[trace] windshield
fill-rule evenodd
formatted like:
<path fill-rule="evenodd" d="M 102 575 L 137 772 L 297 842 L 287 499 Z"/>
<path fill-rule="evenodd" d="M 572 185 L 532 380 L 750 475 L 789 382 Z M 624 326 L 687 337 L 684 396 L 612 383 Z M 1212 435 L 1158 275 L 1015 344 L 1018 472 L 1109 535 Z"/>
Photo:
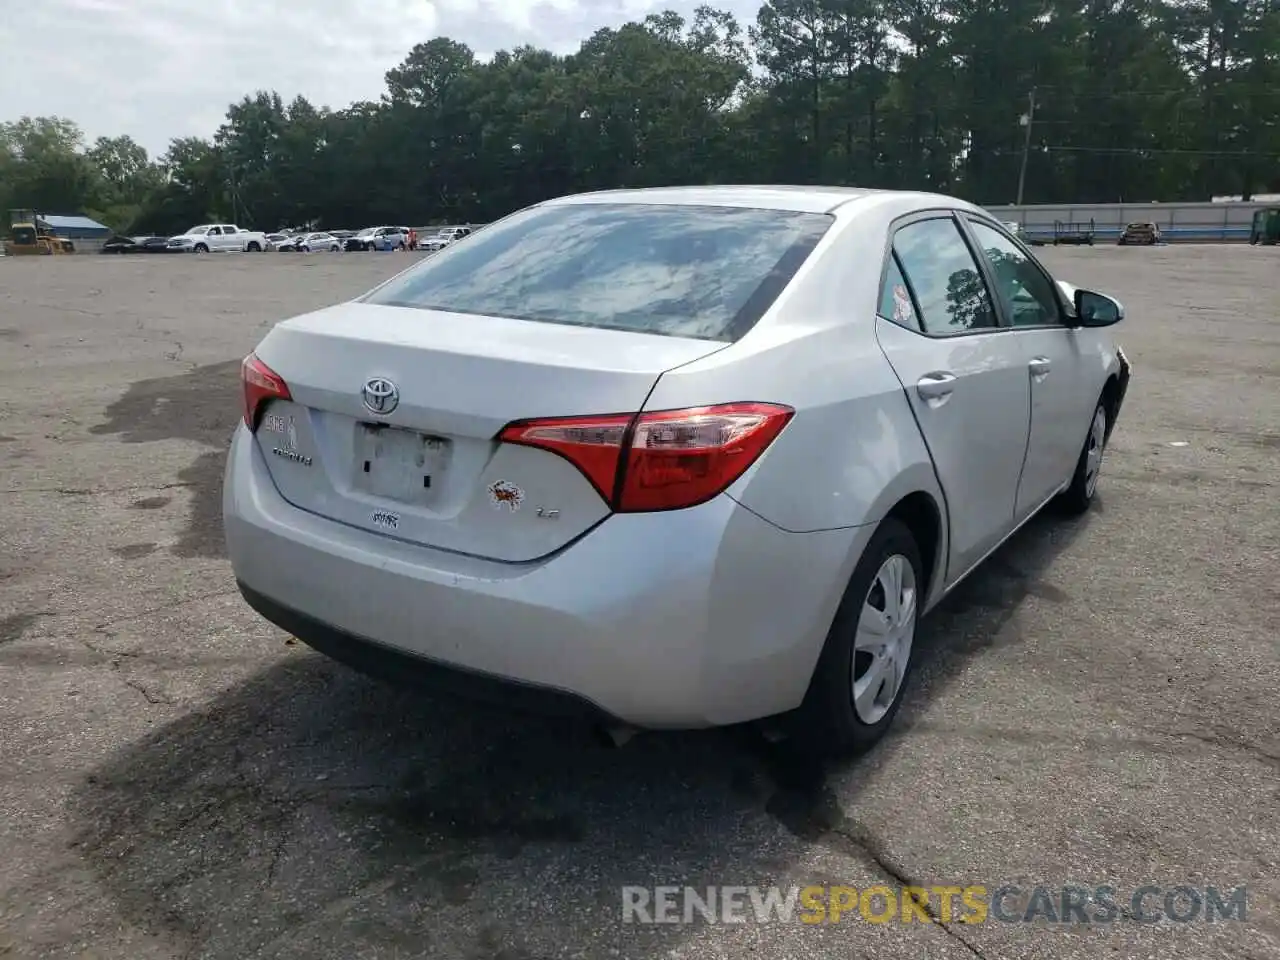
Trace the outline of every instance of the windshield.
<path fill-rule="evenodd" d="M 206 226 L 197 226 L 188 230 L 184 235 L 202 235 L 206 233 L 209 228 Z"/>
<path fill-rule="evenodd" d="M 377 228 L 365 228 L 367 229 L 360 230 L 356 235 L 360 237 L 365 237 L 372 236 L 375 232 Z"/>
<path fill-rule="evenodd" d="M 765 312 L 833 221 L 828 215 L 774 210 L 650 204 L 586 203 L 526 209 L 430 259 L 367 296 L 370 303 L 733 342 L 744 334 Z"/>

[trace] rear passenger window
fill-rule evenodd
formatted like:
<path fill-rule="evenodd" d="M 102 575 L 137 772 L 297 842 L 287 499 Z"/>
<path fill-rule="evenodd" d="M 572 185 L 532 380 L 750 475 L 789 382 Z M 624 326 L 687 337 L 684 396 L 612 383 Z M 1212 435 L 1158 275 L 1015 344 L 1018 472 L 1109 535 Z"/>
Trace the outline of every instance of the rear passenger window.
<path fill-rule="evenodd" d="M 936 335 L 958 334 L 969 330 L 997 327 L 997 321 L 991 298 L 977 265 L 955 221 L 949 217 L 914 222 L 898 230 L 894 236 L 893 247 L 919 308 L 921 326 L 925 332 Z"/>
<path fill-rule="evenodd" d="M 908 287 L 895 257 L 891 257 L 880 295 L 879 314 L 886 319 L 912 330 L 920 331 L 921 327 Z"/>

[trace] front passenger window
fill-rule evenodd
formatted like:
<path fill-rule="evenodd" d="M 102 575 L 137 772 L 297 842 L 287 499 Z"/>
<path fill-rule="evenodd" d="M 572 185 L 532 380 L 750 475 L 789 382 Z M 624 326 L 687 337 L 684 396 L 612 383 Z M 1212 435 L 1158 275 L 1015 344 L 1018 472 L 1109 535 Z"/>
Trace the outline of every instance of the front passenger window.
<path fill-rule="evenodd" d="M 1052 283 L 1024 252 L 1005 236 L 987 225 L 970 220 L 976 238 L 991 266 L 996 282 L 997 292 L 1013 326 L 1034 326 L 1058 324 L 1060 320 L 1060 302 Z"/>
<path fill-rule="evenodd" d="M 913 222 L 898 230 L 894 236 L 893 247 L 919 308 L 921 325 L 926 333 L 937 335 L 957 334 L 970 330 L 997 327 L 996 316 L 990 296 L 977 264 L 955 221 L 947 217 Z"/>

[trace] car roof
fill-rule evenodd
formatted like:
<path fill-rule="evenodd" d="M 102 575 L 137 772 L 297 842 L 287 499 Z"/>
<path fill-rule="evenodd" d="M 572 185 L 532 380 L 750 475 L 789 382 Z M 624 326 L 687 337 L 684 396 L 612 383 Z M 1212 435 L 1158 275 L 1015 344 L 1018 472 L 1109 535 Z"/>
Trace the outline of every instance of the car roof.
<path fill-rule="evenodd" d="M 908 191 L 896 191 L 840 186 L 770 185 L 716 185 L 607 190 L 567 196 L 548 201 L 545 205 L 564 205 L 602 203 L 626 203 L 635 204 L 719 206 L 782 210 L 795 212 L 830 213 L 838 208 L 883 198 L 916 199 L 923 206 L 942 205 L 976 209 L 966 202 L 936 194 Z"/>

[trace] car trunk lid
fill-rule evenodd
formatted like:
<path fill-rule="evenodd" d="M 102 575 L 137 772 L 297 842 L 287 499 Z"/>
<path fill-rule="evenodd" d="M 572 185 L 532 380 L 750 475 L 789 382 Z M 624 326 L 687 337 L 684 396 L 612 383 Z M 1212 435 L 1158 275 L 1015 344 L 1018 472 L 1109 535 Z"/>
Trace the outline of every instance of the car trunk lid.
<path fill-rule="evenodd" d="M 535 560 L 570 543 L 608 515 L 609 507 L 589 481 L 568 461 L 543 449 L 497 442 L 496 435 L 509 422 L 533 418 L 637 412 L 661 373 L 724 348 L 722 342 L 352 302 L 281 323 L 263 341 L 255 353 L 288 384 L 291 399 L 273 399 L 263 411 L 256 437 L 280 494 L 294 506 L 350 525 L 423 545 L 512 562 Z"/>

